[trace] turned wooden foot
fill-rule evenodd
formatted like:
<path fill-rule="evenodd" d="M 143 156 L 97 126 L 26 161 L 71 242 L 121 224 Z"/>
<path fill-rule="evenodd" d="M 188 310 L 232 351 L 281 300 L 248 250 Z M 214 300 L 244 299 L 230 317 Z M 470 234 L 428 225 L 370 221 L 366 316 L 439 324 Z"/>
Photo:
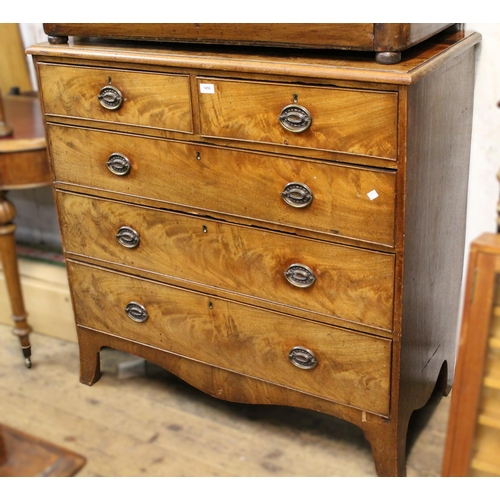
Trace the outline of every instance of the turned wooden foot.
<path fill-rule="evenodd" d="M 399 63 L 401 60 L 401 52 L 397 51 L 391 51 L 393 52 L 386 51 L 388 52 L 377 52 L 375 58 L 377 63 L 382 64 L 387 64 L 387 65 Z"/>
<path fill-rule="evenodd" d="M 31 348 L 29 339 L 29 335 L 32 330 L 27 321 L 27 315 L 24 305 L 18 268 L 14 234 L 15 230 L 15 226 L 12 222 L 16 214 L 15 209 L 11 202 L 6 199 L 5 195 L 5 191 L 0 191 L 0 253 L 12 311 L 12 317 L 14 324 L 13 334 L 19 337 L 23 354 L 25 359 L 26 366 L 31 369 Z"/>
<path fill-rule="evenodd" d="M 100 351 L 103 346 L 100 334 L 93 335 L 87 331 L 83 335 L 78 328 L 78 337 L 80 357 L 80 382 L 90 386 L 97 382 L 101 378 L 100 359 Z"/>
<path fill-rule="evenodd" d="M 55 36 L 49 35 L 48 38 L 48 42 L 51 44 L 64 44 L 68 43 L 68 36 Z"/>

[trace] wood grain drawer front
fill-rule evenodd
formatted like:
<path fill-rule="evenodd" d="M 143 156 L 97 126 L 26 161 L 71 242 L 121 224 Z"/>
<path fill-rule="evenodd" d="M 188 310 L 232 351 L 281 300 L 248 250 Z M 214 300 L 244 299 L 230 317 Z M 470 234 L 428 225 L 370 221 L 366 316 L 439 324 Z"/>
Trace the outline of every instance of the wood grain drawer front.
<path fill-rule="evenodd" d="M 292 85 L 198 78 L 200 106 L 201 134 L 206 136 L 282 145 L 376 157 L 392 160 L 397 159 L 397 112 L 398 100 L 397 93 Z M 312 120 L 310 126 L 304 131 L 289 131 L 280 124 L 278 117 L 286 115 L 286 122 L 300 128 L 304 122 L 302 111 L 285 107 L 293 105 L 295 95 L 298 106 L 306 109 Z"/>
<path fill-rule="evenodd" d="M 191 133 L 193 132 L 189 77 L 185 75 L 175 75 L 105 69 L 94 69 L 72 66 L 39 64 L 39 73 L 43 90 L 42 99 L 46 115 L 70 117 L 109 122 Z M 116 109 L 108 109 L 100 103 L 115 106 L 121 101 L 121 105 Z M 108 90 L 109 85 L 118 90 L 122 97 L 120 101 L 114 89 Z"/>
<path fill-rule="evenodd" d="M 166 202 L 197 210 L 205 210 L 265 222 L 363 241 L 377 243 L 390 247 L 394 247 L 395 201 L 395 173 L 341 166 L 284 157 L 160 140 L 53 125 L 48 125 L 47 132 L 51 150 L 52 166 L 57 181 Z M 112 153 L 118 153 L 126 157 L 131 168 L 126 175 L 114 175 L 106 165 Z M 290 205 L 297 190 L 308 189 L 312 196 L 310 204 L 304 207 Z M 307 197 L 299 193 L 298 198 L 307 202 Z"/>
<path fill-rule="evenodd" d="M 341 403 L 384 415 L 388 415 L 389 407 L 391 341 L 335 328 L 183 290 L 177 288 L 94 268 L 90 266 L 67 262 L 75 305 L 76 321 L 78 325 L 109 333 L 207 363 L 312 394 Z M 303 369 L 293 365 L 289 359 L 289 353 L 295 347 L 304 347 L 314 353 L 317 363 L 312 369 Z M 134 307 L 137 311 L 141 305 L 146 313 L 131 319 L 125 311 Z"/>
<path fill-rule="evenodd" d="M 338 321 L 354 323 L 360 329 L 364 325 L 390 332 L 392 328 L 394 281 L 394 255 L 352 248 L 226 223 L 219 223 L 201 218 L 146 208 L 84 196 L 58 192 L 57 199 L 65 251 L 164 275 L 173 280 L 197 284 L 263 300 L 272 307 L 274 303 L 297 312 L 307 311 L 324 316 L 327 321 L 339 324 Z M 315 276 L 315 283 L 307 283 L 307 267 Z M 125 245 L 131 237 L 139 240 L 132 249 Z M 123 242 L 116 237 L 120 228 L 129 228 L 138 234 L 122 229 Z M 287 270 L 292 274 L 286 279 Z M 290 268 L 294 263 L 301 266 Z"/>

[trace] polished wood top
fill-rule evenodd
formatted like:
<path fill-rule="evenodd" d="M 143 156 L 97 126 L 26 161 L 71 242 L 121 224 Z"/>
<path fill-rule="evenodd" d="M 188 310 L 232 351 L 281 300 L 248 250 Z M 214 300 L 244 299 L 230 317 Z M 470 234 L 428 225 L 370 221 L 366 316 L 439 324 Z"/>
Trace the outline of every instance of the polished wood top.
<path fill-rule="evenodd" d="M 14 130 L 11 135 L 4 137 L 0 137 L 0 153 L 6 153 L 44 149 L 46 146 L 43 123 L 39 99 L 36 94 L 23 94 L 19 95 L 2 95 L 6 123 Z"/>
<path fill-rule="evenodd" d="M 64 61 L 69 58 L 73 62 L 89 58 L 109 63 L 138 63 L 164 67 L 190 68 L 265 74 L 281 76 L 320 78 L 403 85 L 409 85 L 416 82 L 446 60 L 451 59 L 481 41 L 481 36 L 477 33 L 459 31 L 454 33 L 439 35 L 404 52 L 400 63 L 386 66 L 378 63 L 366 53 L 349 51 L 285 49 L 272 49 L 252 47 L 235 47 L 164 43 L 136 42 L 87 38 L 70 38 L 69 43 L 60 45 L 45 43 L 28 48 L 27 53 L 38 57 L 38 61 L 43 61 L 46 56 L 50 62 Z"/>
<path fill-rule="evenodd" d="M 50 184 L 51 178 L 47 154 L 44 128 L 39 99 L 37 93 L 29 93 L 18 95 L 2 95 L 5 122 L 14 130 L 10 136 L 0 137 L 0 189 L 19 189 L 35 187 Z"/>

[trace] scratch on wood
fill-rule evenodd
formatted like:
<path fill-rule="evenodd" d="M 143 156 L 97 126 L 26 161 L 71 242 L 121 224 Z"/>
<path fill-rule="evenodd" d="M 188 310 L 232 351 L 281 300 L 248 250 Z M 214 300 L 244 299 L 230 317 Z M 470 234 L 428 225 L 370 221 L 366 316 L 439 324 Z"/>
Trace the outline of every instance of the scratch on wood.
<path fill-rule="evenodd" d="M 155 433 L 150 439 L 149 437 L 148 443 L 152 443 L 156 441 L 158 439 L 159 435 L 159 433 Z"/>
<path fill-rule="evenodd" d="M 422 369 L 422 373 L 435 355 L 438 350 L 439 350 L 440 346 L 440 343 L 434 352 Z"/>

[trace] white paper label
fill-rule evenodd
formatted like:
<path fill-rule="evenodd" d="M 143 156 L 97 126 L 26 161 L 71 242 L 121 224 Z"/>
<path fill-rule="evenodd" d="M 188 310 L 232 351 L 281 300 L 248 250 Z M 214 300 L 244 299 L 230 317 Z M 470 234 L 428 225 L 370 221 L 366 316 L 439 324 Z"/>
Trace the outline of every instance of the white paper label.
<path fill-rule="evenodd" d="M 213 94 L 215 93 L 215 89 L 214 84 L 201 83 L 200 86 L 200 93 L 205 94 Z"/>
<path fill-rule="evenodd" d="M 371 201 L 372 201 L 378 197 L 379 196 L 376 190 L 372 190 L 372 191 L 367 194 L 367 195 Z"/>

